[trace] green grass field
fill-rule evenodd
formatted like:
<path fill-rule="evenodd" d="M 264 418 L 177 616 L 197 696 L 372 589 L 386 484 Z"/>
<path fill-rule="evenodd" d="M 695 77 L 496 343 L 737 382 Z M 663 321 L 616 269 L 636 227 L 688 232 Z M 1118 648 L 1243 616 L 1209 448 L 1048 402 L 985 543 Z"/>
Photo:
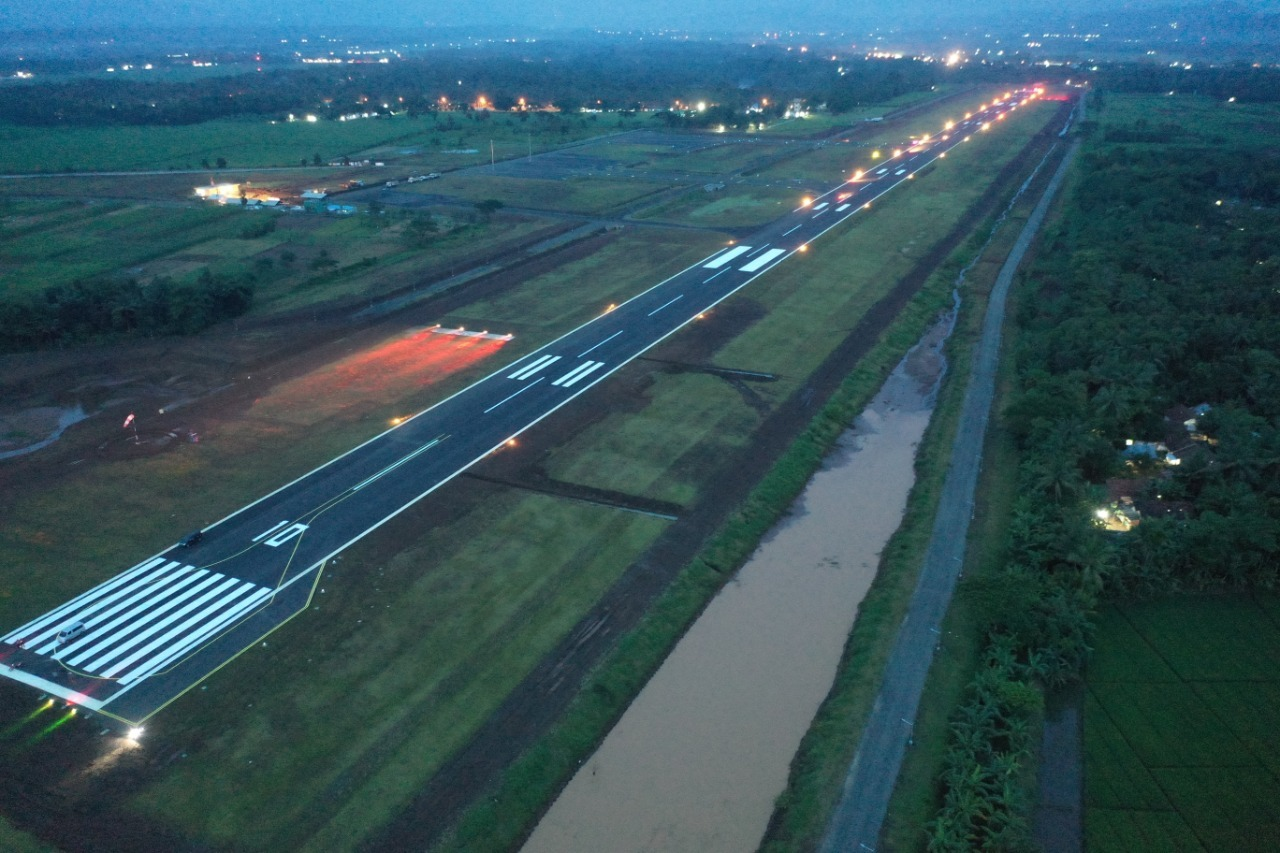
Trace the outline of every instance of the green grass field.
<path fill-rule="evenodd" d="M 370 298 L 466 269 L 479 255 L 519 244 L 541 231 L 551 232 L 557 225 L 512 215 L 464 225 L 442 217 L 440 233 L 426 244 L 409 244 L 403 234 L 407 220 L 371 221 L 367 216 L 337 217 L 240 210 L 237 206 L 177 206 L 166 208 L 131 202 L 29 201 L 10 199 L 0 202 L 0 226 L 9 237 L 0 246 L 0 297 L 34 292 L 75 280 L 118 275 L 148 281 L 160 275 L 179 281 L 193 280 L 205 269 L 224 275 L 254 274 L 256 291 L 251 317 L 299 309 L 358 295 Z M 274 223 L 275 231 L 249 240 L 239 235 L 264 221 Z M 312 266 L 323 250 L 337 267 L 323 271 Z"/>
<path fill-rule="evenodd" d="M 736 185 L 710 193 L 700 187 L 692 189 L 670 201 L 644 211 L 635 218 L 712 227 L 731 228 L 762 225 L 777 218 L 793 208 L 797 200 L 797 193 L 791 190 Z"/>
<path fill-rule="evenodd" d="M 599 213 L 662 190 L 662 186 L 647 182 L 574 178 L 547 180 L 483 175 L 472 172 L 465 175 L 447 176 L 439 180 L 416 185 L 415 191 L 425 194 L 446 194 L 473 201 L 495 199 L 513 207 L 588 213 Z"/>
<path fill-rule="evenodd" d="M 1095 652 L 1087 673 L 1088 695 L 1085 708 L 1086 840 L 1089 851 L 1270 851 L 1280 845 L 1280 657 L 1280 624 L 1275 619 L 1275 597 L 1217 596 L 1110 606 L 1101 614 Z"/>
<path fill-rule="evenodd" d="M 1089 120 L 1097 120 L 1105 131 L 1126 130 L 1157 133 L 1152 142 L 1162 146 L 1191 147 L 1210 145 L 1249 149 L 1270 148 L 1280 131 L 1280 114 L 1269 104 L 1230 103 L 1198 95 L 1178 94 L 1172 96 L 1134 95 L 1106 92 L 1102 109 L 1091 111 Z M 1138 141 L 1124 140 L 1125 144 L 1145 144 Z"/>

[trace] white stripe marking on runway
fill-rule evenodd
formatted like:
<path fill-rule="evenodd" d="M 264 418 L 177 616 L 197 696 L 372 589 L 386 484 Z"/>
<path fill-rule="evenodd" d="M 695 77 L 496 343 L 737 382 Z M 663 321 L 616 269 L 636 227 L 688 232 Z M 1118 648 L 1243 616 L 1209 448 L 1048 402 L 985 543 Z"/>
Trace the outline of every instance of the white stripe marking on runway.
<path fill-rule="evenodd" d="M 788 231 L 784 232 L 783 236 L 787 236 L 796 230 L 802 227 L 803 223 L 800 223 L 788 230 Z"/>
<path fill-rule="evenodd" d="M 844 203 L 836 208 L 836 212 L 842 212 L 852 206 L 848 203 Z"/>
<path fill-rule="evenodd" d="M 551 383 L 555 386 L 563 386 L 564 383 L 572 381 L 578 374 L 590 369 L 596 362 L 589 360 L 576 366 L 567 373 L 558 378 Z"/>
<path fill-rule="evenodd" d="M 544 355 L 530 364 L 519 369 L 508 375 L 508 378 L 513 379 L 522 380 L 547 367 L 556 361 L 560 360 L 561 356 L 549 355 Z"/>
<path fill-rule="evenodd" d="M 125 631 L 110 634 L 83 651 L 79 651 L 75 657 L 64 661 L 71 666 L 77 666 L 82 662 L 111 646 L 117 645 L 120 641 L 121 636 L 138 629 L 172 609 L 182 604 L 225 576 L 218 573 L 210 573 L 200 570 L 207 576 L 198 584 L 179 596 L 173 598 L 159 607 L 154 607 L 155 601 L 147 604 L 153 608 L 146 611 L 143 618 L 134 621 L 127 625 Z M 104 626 L 100 634 L 110 630 L 130 617 L 132 613 L 121 617 L 108 626 Z M 143 634 L 128 641 L 122 648 L 144 638 L 148 634 Z"/>
<path fill-rule="evenodd" d="M 206 594 L 188 609 L 184 608 L 184 615 L 202 604 L 214 600 L 206 606 L 159 637 L 135 651 L 127 657 L 109 666 L 102 674 L 106 677 L 113 677 L 173 639 L 190 632 L 189 636 L 198 636 L 205 631 L 210 623 L 205 624 L 195 631 L 190 630 L 205 621 L 213 614 L 225 608 L 246 593 L 255 590 L 263 594 L 270 593 L 269 589 L 244 582 L 234 578 L 229 578 L 237 584 L 225 594 L 218 594 L 226 588 L 225 584 Z M 168 649 L 145 664 L 141 669 L 149 667 L 154 660 L 168 654 Z M 188 637 L 182 637 L 179 643 L 187 641 Z M 182 617 L 175 613 L 174 620 Z"/>
<path fill-rule="evenodd" d="M 816 212 L 816 211 L 820 211 L 827 207 L 829 203 L 827 202 L 823 202 L 813 206 L 812 210 Z"/>
<path fill-rule="evenodd" d="M 205 570 L 183 565 L 183 574 L 176 573 L 164 579 L 165 586 L 158 585 L 150 588 L 145 588 L 136 595 L 116 606 L 86 621 L 87 631 L 72 642 L 64 646 L 54 655 L 55 659 L 64 660 L 69 653 L 75 653 L 100 639 L 120 624 L 170 598 L 209 572 Z M 139 600 L 143 602 L 129 610 L 124 610 Z M 190 592 L 177 595 L 178 599 L 186 598 Z M 107 624 L 101 624 L 112 617 L 117 617 Z M 124 609 L 123 615 L 115 616 Z"/>
<path fill-rule="evenodd" d="M 667 307 L 673 304 L 677 301 L 683 298 L 683 294 L 680 294 L 670 300 L 652 311 L 647 314 L 647 316 L 651 317 L 658 313 Z"/>
<path fill-rule="evenodd" d="M 390 473 L 440 443 L 441 438 L 436 438 L 379 471 L 357 485 L 351 488 L 350 492 L 356 492 L 380 478 Z M 284 533 L 293 534 L 285 538 L 276 537 L 281 541 L 271 540 L 266 544 L 273 544 L 277 546 L 307 530 L 307 525 L 296 524 Z M 295 533 L 294 528 L 299 528 Z M 283 532 L 280 536 L 284 536 Z"/>
<path fill-rule="evenodd" d="M 161 577 L 167 572 L 181 565 L 175 561 L 169 561 L 164 566 L 140 579 L 135 577 L 131 583 L 107 596 L 84 603 L 73 611 L 75 619 L 82 619 L 108 605 L 120 598 L 129 594 Z M 39 644 L 56 635 L 61 630 L 61 618 L 36 636 L 28 639 L 26 643 L 27 647 Z"/>
<path fill-rule="evenodd" d="M 705 285 L 717 277 L 729 271 L 730 268 L 724 268 L 707 279 L 706 278 L 703 282 Z"/>
<path fill-rule="evenodd" d="M 256 592 L 233 607 L 171 649 L 160 658 L 149 662 L 142 669 L 131 672 L 119 679 L 120 683 L 127 684 L 146 678 L 159 669 L 221 629 L 236 618 L 244 611 L 256 604 L 272 591 L 266 588 L 259 588 Z M 113 670 L 118 672 L 123 667 L 119 665 Z"/>
<path fill-rule="evenodd" d="M 739 269 L 744 272 L 754 272 L 760 269 L 778 257 L 786 253 L 786 250 L 775 248 L 759 256 L 743 267 Z"/>
<path fill-rule="evenodd" d="M 283 520 L 272 527 L 252 539 L 253 542 L 258 542 L 267 537 L 282 527 L 289 523 L 288 520 Z"/>
<path fill-rule="evenodd" d="M 568 374 L 552 384 L 567 388 L 573 385 L 598 369 L 604 366 L 604 362 L 588 362 L 589 366 L 576 372 L 570 379 Z"/>
<path fill-rule="evenodd" d="M 89 663 L 84 669 L 91 672 L 100 672 L 107 664 L 194 610 L 236 586 L 245 583 L 236 577 L 219 576 L 224 581 L 216 587 L 208 591 L 149 628 L 142 634 L 124 643 L 118 645 L 99 658 Z M 224 596 L 219 602 L 219 606 L 233 599 L 243 593 L 237 592 L 229 596 Z"/>
<path fill-rule="evenodd" d="M 744 253 L 751 250 L 751 246 L 740 245 L 721 254 L 711 261 L 703 265 L 704 268 L 711 269 L 717 269 L 727 264 Z"/>
<path fill-rule="evenodd" d="M 580 359 L 591 352 L 622 334 L 622 329 L 613 334 L 588 349 L 579 355 Z"/>
<path fill-rule="evenodd" d="M 7 635 L 4 639 L 11 644 L 16 644 L 25 634 L 39 629 L 51 621 L 55 621 L 77 608 L 88 599 L 100 594 L 104 594 L 119 585 L 165 561 L 164 557 L 155 557 L 78 596 L 70 601 L 34 620 Z"/>
<path fill-rule="evenodd" d="M 486 414 L 501 406 L 510 400 L 540 383 L 546 377 L 539 377 L 539 378 L 524 386 L 519 390 L 493 405 L 483 411 Z"/>

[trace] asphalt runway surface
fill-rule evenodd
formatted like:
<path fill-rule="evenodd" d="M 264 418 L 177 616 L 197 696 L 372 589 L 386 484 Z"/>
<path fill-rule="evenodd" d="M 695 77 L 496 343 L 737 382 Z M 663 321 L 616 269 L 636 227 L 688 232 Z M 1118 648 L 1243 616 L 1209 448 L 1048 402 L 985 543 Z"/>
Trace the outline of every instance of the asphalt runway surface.
<path fill-rule="evenodd" d="M 1021 92 L 1010 101 L 999 102 L 810 200 L 743 240 L 735 242 L 617 306 L 604 306 L 597 317 L 393 428 L 206 528 L 201 541 L 190 547 L 172 546 L 62 605 L 0 636 L 0 675 L 136 727 L 307 607 L 326 562 L 512 439 L 605 380 L 617 370 L 779 264 L 807 251 L 814 240 L 843 223 L 975 134 L 996 125 L 1001 115 L 1031 93 Z M 59 639 L 64 629 L 81 624 L 76 635 Z"/>

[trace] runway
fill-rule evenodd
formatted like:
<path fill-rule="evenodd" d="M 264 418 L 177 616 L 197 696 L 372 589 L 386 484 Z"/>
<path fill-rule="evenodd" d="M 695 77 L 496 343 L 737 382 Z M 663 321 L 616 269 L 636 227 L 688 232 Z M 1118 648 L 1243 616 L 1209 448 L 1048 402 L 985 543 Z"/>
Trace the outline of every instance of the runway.
<path fill-rule="evenodd" d="M 744 240 L 729 245 L 619 305 L 602 307 L 599 316 L 203 530 L 203 540 L 188 549 L 173 545 L 72 600 L 0 636 L 0 675 L 136 727 L 306 608 L 326 562 L 509 441 L 602 382 L 626 364 L 769 271 L 803 253 L 822 235 L 840 226 L 972 136 L 995 127 L 1004 114 L 1037 94 L 1021 89 L 1012 98 L 990 104 L 939 133 L 883 157 L 872 168 L 804 203 Z M 84 625 L 75 636 L 58 643 L 59 631 L 76 622 Z"/>

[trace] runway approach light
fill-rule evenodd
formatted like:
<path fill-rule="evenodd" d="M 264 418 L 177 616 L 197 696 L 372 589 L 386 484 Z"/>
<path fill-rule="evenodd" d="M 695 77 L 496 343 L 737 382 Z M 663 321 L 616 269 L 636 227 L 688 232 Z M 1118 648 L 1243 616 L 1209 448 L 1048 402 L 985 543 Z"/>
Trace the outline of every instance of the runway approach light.
<path fill-rule="evenodd" d="M 393 417 L 390 421 L 391 426 L 397 426 L 404 422 L 404 418 L 399 416 Z"/>
<path fill-rule="evenodd" d="M 874 150 L 871 155 L 872 159 L 875 160 L 880 158 L 881 154 L 879 150 Z"/>
<path fill-rule="evenodd" d="M 950 130 L 954 128 L 955 122 L 949 119 L 944 125 L 944 130 Z"/>
<path fill-rule="evenodd" d="M 806 196 L 802 198 L 801 203 L 801 207 L 809 207 L 812 203 L 812 199 Z"/>
<path fill-rule="evenodd" d="M 140 739 L 144 732 L 144 727 L 131 727 L 126 734 L 126 739 L 136 744 Z"/>
<path fill-rule="evenodd" d="M 504 443 L 508 447 L 514 447 L 518 444 L 515 438 L 510 438 Z"/>
<path fill-rule="evenodd" d="M 940 158 L 944 158 L 947 156 L 947 152 L 940 152 L 939 157 Z"/>
<path fill-rule="evenodd" d="M 852 180 L 858 180 L 862 178 L 864 173 L 862 169 L 858 169 L 854 172 Z"/>
<path fill-rule="evenodd" d="M 616 304 L 610 303 L 605 310 L 605 314 L 616 310 L 617 306 Z"/>
<path fill-rule="evenodd" d="M 808 244 L 803 244 L 798 247 L 797 251 L 802 253 L 808 251 Z"/>
<path fill-rule="evenodd" d="M 894 149 L 892 157 L 895 158 L 900 157 L 902 154 L 902 150 L 900 149 Z"/>

